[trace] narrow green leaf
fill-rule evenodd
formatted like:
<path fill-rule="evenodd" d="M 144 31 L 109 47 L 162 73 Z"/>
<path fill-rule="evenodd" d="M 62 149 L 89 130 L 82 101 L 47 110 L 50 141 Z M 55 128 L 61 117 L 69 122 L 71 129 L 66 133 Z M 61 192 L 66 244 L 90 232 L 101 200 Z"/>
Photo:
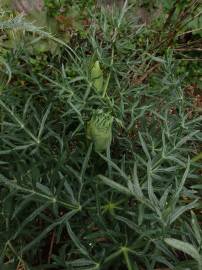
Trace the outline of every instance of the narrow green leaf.
<path fill-rule="evenodd" d="M 198 133 L 199 133 L 199 130 L 196 130 L 194 131 L 188 135 L 184 137 L 177 143 L 175 147 L 178 148 L 182 146 L 183 145 L 192 138 Z"/>
<path fill-rule="evenodd" d="M 164 209 L 166 205 L 167 199 L 168 201 L 168 196 L 171 189 L 171 186 L 167 187 L 169 188 L 166 188 L 164 192 L 163 193 L 163 194 L 160 199 L 159 204 L 161 209 Z"/>
<path fill-rule="evenodd" d="M 91 267 L 96 264 L 95 263 L 95 262 L 91 260 L 83 258 L 79 259 L 77 259 L 73 261 L 67 262 L 66 265 L 70 265 L 74 267 L 82 267 L 82 269 L 86 266 Z"/>
<path fill-rule="evenodd" d="M 201 245 L 202 241 L 202 229 L 198 222 L 197 218 L 194 212 L 192 211 L 191 210 L 192 221 L 191 219 L 193 229 L 195 234 L 195 237 L 199 245 Z"/>
<path fill-rule="evenodd" d="M 122 170 L 110 159 L 109 159 L 100 153 L 98 154 L 107 162 L 109 162 L 107 163 L 111 165 L 110 166 L 116 170 L 116 171 L 120 173 L 120 174 L 124 179 L 125 180 L 128 182 L 129 181 L 128 177 L 123 170 Z"/>
<path fill-rule="evenodd" d="M 24 121 L 29 107 L 31 99 L 32 99 L 33 95 L 30 95 L 26 102 L 23 112 L 23 121 Z"/>
<path fill-rule="evenodd" d="M 132 178 L 134 186 L 134 189 L 136 193 L 139 198 L 143 198 L 144 196 L 141 188 L 140 185 L 137 173 L 137 165 L 138 164 L 134 163 L 133 172 L 133 178 Z"/>
<path fill-rule="evenodd" d="M 149 161 L 151 161 L 151 158 L 146 144 L 140 132 L 138 132 L 139 137 L 140 139 L 141 145 L 146 156 Z"/>
<path fill-rule="evenodd" d="M 74 243 L 77 248 L 79 249 L 82 254 L 89 258 L 90 258 L 90 257 L 87 250 L 80 242 L 78 238 L 72 230 L 70 225 L 69 222 L 66 221 L 66 227 L 69 235 L 71 239 Z"/>
<path fill-rule="evenodd" d="M 83 162 L 81 171 L 80 175 L 80 179 L 82 180 L 85 174 L 89 161 L 91 155 L 92 149 L 93 144 L 91 143 L 88 149 L 87 153 Z"/>
<path fill-rule="evenodd" d="M 12 76 L 12 72 L 10 67 L 8 63 L 6 62 L 5 61 L 1 56 L 0 58 L 0 64 L 3 64 L 4 65 L 6 69 L 6 73 L 8 74 L 8 78 L 6 84 L 8 84 L 11 80 Z"/>
<path fill-rule="evenodd" d="M 185 212 L 188 210 L 195 208 L 197 204 L 198 199 L 195 200 L 189 204 L 185 205 L 186 206 L 182 206 L 175 208 L 175 209 L 171 215 L 170 218 L 170 224 L 171 224 Z"/>
<path fill-rule="evenodd" d="M 150 201 L 151 201 L 154 206 L 159 208 L 159 203 L 157 198 L 154 192 L 153 187 L 152 180 L 151 171 L 151 167 L 150 163 L 148 163 L 147 172 L 148 189 L 148 193 Z"/>
<path fill-rule="evenodd" d="M 51 193 L 50 189 L 48 189 L 50 188 L 38 182 L 36 184 L 37 189 L 38 189 L 44 193 L 45 194 L 49 196 L 53 196 Z"/>
<path fill-rule="evenodd" d="M 128 195 L 132 195 L 132 192 L 131 194 L 130 190 L 118 183 L 117 183 L 114 181 L 104 176 L 100 175 L 97 176 L 107 185 L 120 192 Z"/>
<path fill-rule="evenodd" d="M 138 226 L 132 221 L 127 218 L 117 215 L 116 214 L 115 218 L 120 221 L 126 224 L 128 227 L 136 232 L 138 232 L 140 234 L 142 233 L 139 227 L 140 226 Z"/>
<path fill-rule="evenodd" d="M 201 262 L 201 258 L 199 253 L 195 247 L 189 243 L 179 240 L 171 238 L 167 238 L 163 240 L 165 241 L 165 242 L 172 247 L 181 251 L 187 254 L 193 258 L 199 263 Z"/>
<path fill-rule="evenodd" d="M 188 158 L 186 169 L 184 173 L 179 186 L 176 193 L 175 193 L 173 202 L 176 203 L 179 197 L 184 185 L 188 175 L 190 168 L 190 158 Z"/>
<path fill-rule="evenodd" d="M 39 141 L 41 137 L 45 126 L 45 123 L 50 112 L 51 108 L 51 103 L 48 107 L 48 108 L 45 113 L 42 119 L 40 127 L 37 138 L 38 138 Z"/>
<path fill-rule="evenodd" d="M 11 219 L 13 219 L 17 216 L 19 212 L 23 210 L 33 199 L 33 195 L 32 194 L 30 195 L 30 194 L 25 197 L 23 199 L 20 203 L 16 205 L 15 211 L 14 211 Z"/>

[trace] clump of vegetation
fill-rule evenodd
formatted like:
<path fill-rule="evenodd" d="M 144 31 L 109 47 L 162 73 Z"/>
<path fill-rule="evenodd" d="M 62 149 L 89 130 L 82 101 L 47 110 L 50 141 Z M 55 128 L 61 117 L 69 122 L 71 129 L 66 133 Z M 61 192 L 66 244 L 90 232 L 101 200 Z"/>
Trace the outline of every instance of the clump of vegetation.
<path fill-rule="evenodd" d="M 0 201 L 1 208 L 0 229 L 0 269 L 43 269 L 106 270 L 110 269 L 147 270 L 189 270 L 202 270 L 201 161 L 201 147 L 202 135 L 200 57 L 201 33 L 195 23 L 200 17 L 200 1 L 174 1 L 169 5 L 165 0 L 160 7 L 159 1 L 125 1 L 122 7 L 98 4 L 93 1 L 46 1 L 44 9 L 58 27 L 53 30 L 39 27 L 35 22 L 10 9 L 8 3 L 1 7 L 0 32 Z M 34 45 L 41 45 L 53 44 L 53 49 L 34 50 Z M 146 14 L 157 14 L 145 19 Z"/>

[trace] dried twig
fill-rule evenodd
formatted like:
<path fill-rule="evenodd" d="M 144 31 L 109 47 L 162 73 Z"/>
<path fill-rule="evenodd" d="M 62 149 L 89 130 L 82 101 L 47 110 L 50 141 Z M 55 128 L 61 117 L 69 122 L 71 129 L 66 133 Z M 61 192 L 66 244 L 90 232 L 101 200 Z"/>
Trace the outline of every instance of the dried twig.
<path fill-rule="evenodd" d="M 134 80 L 135 85 L 139 85 L 145 81 L 146 79 L 155 69 L 159 67 L 160 63 L 158 63 L 154 65 L 149 69 L 138 79 Z"/>

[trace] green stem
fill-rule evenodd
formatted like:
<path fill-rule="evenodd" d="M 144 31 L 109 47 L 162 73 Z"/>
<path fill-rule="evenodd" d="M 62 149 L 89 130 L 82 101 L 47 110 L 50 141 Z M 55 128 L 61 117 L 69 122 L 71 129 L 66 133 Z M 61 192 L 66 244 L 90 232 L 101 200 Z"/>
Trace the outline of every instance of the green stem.
<path fill-rule="evenodd" d="M 109 262 L 119 256 L 121 253 L 122 252 L 120 248 L 119 250 L 118 250 L 110 255 L 104 260 L 104 264 L 108 263 Z"/>
<path fill-rule="evenodd" d="M 125 260 L 127 267 L 128 270 L 133 270 L 133 268 L 130 261 L 128 254 L 128 249 L 125 247 L 123 247 L 122 250 Z"/>

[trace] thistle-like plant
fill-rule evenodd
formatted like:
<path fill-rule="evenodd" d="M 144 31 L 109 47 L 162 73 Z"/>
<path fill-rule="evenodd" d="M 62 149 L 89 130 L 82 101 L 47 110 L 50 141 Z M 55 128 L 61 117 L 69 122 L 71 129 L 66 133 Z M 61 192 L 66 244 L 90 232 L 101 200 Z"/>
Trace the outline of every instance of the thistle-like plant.
<path fill-rule="evenodd" d="M 104 113 L 103 110 L 98 109 L 94 111 L 92 116 L 90 120 L 87 124 L 86 136 L 89 140 L 93 142 L 95 151 L 97 152 L 101 152 L 105 150 L 110 146 L 112 138 L 112 133 L 113 115 L 112 117 L 110 113 Z"/>

